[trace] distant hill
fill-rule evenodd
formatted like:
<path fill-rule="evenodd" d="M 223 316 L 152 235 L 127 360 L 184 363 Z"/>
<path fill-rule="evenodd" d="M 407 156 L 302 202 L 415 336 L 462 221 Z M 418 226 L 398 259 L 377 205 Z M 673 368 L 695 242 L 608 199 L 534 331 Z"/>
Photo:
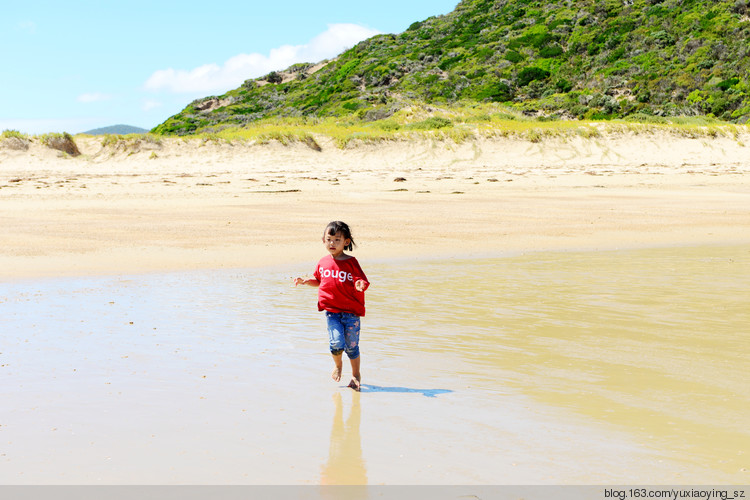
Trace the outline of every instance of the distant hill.
<path fill-rule="evenodd" d="M 241 126 L 267 117 L 346 116 L 366 121 L 380 120 L 416 101 L 432 105 L 480 102 L 502 102 L 528 114 L 553 118 L 603 119 L 629 117 L 648 121 L 649 117 L 709 115 L 727 121 L 744 124 L 750 117 L 750 0 L 462 0 L 451 13 L 413 23 L 404 33 L 371 37 L 323 65 L 301 64 L 249 81 L 225 94 L 198 99 L 154 129 L 155 133 L 180 135 L 216 131 L 229 126 Z"/>
<path fill-rule="evenodd" d="M 119 124 L 116 125 L 90 130 L 82 133 L 88 135 L 109 135 L 107 134 L 116 135 L 139 134 L 148 132 L 149 130 L 133 126 Z"/>

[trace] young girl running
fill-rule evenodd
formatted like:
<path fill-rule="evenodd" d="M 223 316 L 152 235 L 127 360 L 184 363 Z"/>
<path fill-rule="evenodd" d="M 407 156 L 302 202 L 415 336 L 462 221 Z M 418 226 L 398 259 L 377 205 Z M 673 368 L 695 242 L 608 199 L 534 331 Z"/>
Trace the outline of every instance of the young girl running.
<path fill-rule="evenodd" d="M 365 291 L 369 287 L 369 283 L 356 258 L 346 254 L 345 250 L 351 251 L 355 245 L 348 225 L 340 221 L 333 221 L 326 226 L 323 236 L 323 243 L 330 254 L 320 259 L 311 279 L 307 279 L 299 277 L 294 279 L 294 286 L 301 284 L 318 287 L 318 311 L 326 311 L 330 348 L 335 365 L 332 375 L 333 380 L 340 381 L 342 373 L 342 352 L 346 352 L 352 366 L 352 378 L 348 386 L 359 392 L 361 383 L 359 342 L 360 328 L 360 317 L 365 316 Z"/>

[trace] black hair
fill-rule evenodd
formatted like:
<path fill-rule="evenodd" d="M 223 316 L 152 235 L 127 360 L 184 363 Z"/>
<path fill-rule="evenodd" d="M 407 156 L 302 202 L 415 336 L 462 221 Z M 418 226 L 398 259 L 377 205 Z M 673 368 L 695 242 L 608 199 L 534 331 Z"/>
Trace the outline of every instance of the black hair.
<path fill-rule="evenodd" d="M 353 240 L 349 226 L 345 223 L 341 221 L 332 221 L 325 227 L 324 235 L 328 234 L 329 235 L 333 236 L 340 232 L 344 238 L 350 240 L 350 244 L 344 248 L 345 250 L 352 251 L 356 245 Z"/>

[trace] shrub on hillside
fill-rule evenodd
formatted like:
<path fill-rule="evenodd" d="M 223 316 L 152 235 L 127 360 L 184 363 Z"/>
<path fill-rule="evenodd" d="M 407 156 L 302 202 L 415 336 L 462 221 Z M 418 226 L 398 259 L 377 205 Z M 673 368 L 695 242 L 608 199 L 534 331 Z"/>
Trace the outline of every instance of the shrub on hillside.
<path fill-rule="evenodd" d="M 550 72 L 540 68 L 536 67 L 527 67 L 520 71 L 517 77 L 517 82 L 520 87 L 526 86 L 533 81 L 538 80 L 544 80 L 550 76 Z"/>
<path fill-rule="evenodd" d="M 446 118 L 438 117 L 431 117 L 424 120 L 410 124 L 408 128 L 412 129 L 421 130 L 428 130 L 439 129 L 454 126 L 451 120 Z"/>
<path fill-rule="evenodd" d="M 265 80 L 272 84 L 277 84 L 282 83 L 283 79 L 282 75 L 275 71 L 270 72 L 265 78 Z"/>

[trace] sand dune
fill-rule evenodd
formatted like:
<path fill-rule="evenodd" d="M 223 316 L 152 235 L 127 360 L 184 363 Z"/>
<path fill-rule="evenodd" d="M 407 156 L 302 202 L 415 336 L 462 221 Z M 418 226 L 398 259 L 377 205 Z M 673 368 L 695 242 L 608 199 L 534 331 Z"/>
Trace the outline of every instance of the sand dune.
<path fill-rule="evenodd" d="M 82 155 L 74 158 L 32 142 L 26 150 L 0 146 L 0 199 L 2 203 L 0 243 L 0 279 L 210 268 L 228 268 L 308 262 L 320 254 L 320 232 L 330 219 L 344 219 L 353 227 L 359 247 L 355 253 L 365 259 L 475 256 L 557 249 L 605 249 L 673 245 L 750 243 L 750 149 L 750 133 L 734 137 L 686 138 L 661 133 L 534 141 L 507 138 L 483 139 L 457 144 L 450 141 L 418 140 L 355 145 L 342 149 L 323 137 L 317 139 L 321 152 L 302 144 L 256 144 L 174 139 L 128 146 L 103 146 L 100 139 L 80 136 L 76 140 Z"/>

